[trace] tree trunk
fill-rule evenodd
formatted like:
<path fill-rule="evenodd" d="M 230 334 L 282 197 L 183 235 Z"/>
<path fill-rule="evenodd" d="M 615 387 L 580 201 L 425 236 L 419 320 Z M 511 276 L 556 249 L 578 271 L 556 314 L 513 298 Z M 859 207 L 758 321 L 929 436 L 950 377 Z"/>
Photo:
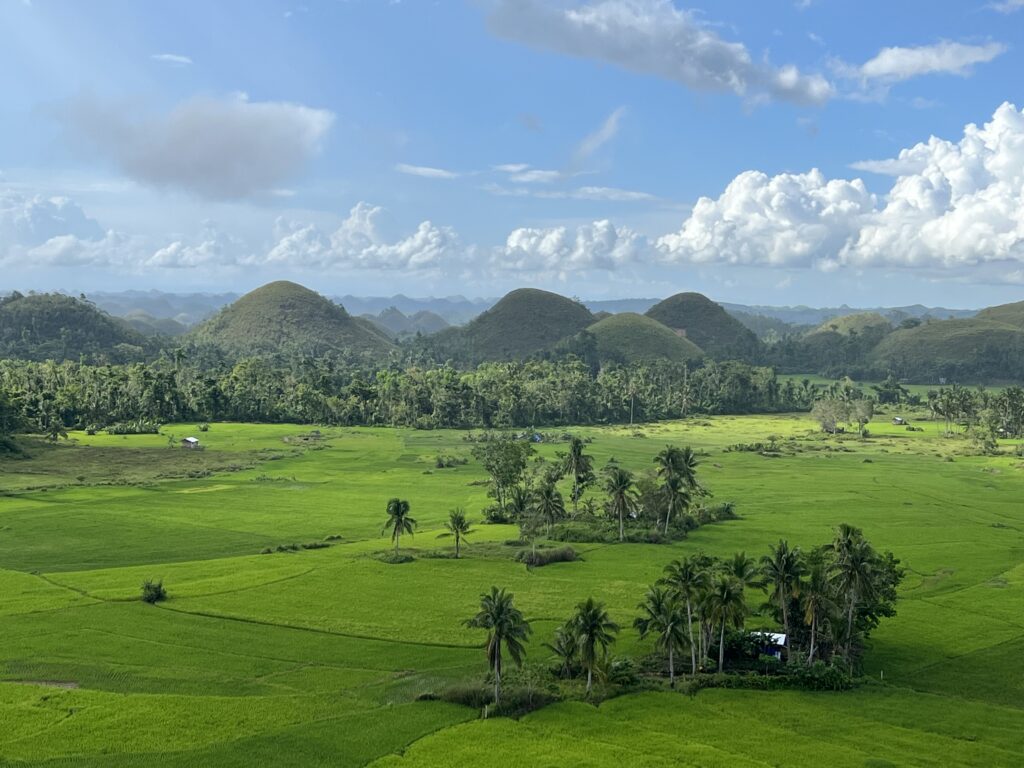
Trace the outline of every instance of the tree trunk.
<path fill-rule="evenodd" d="M 816 613 L 812 613 L 811 633 L 810 642 L 810 646 L 807 665 L 810 665 L 813 661 L 816 648 L 816 620 L 817 618 Z"/>
<path fill-rule="evenodd" d="M 495 704 L 499 703 L 500 697 L 501 675 L 501 665 L 500 654 L 496 660 L 494 665 L 495 681 L 494 692 L 495 690 Z"/>
<path fill-rule="evenodd" d="M 848 610 L 847 621 L 846 653 L 847 661 L 849 660 L 852 649 L 852 630 L 854 610 L 856 599 L 854 593 L 851 593 Z"/>
<path fill-rule="evenodd" d="M 588 698 L 590 694 L 592 689 L 592 666 L 588 666 L 587 680 L 587 684 L 586 691 Z"/>
<path fill-rule="evenodd" d="M 460 556 L 460 538 L 459 534 L 455 534 L 455 556 L 458 560 Z"/>
<path fill-rule="evenodd" d="M 674 646 L 670 643 L 668 651 L 669 668 L 670 678 L 670 687 L 674 689 L 675 687 L 674 660 Z"/>
<path fill-rule="evenodd" d="M 719 650 L 718 671 L 721 672 L 723 668 L 724 662 L 724 639 L 725 623 L 723 622 L 721 626 Z"/>
<path fill-rule="evenodd" d="M 790 637 L 788 617 L 788 600 L 783 600 L 781 606 L 782 610 L 783 626 L 785 637 L 784 647 L 786 656 L 786 660 L 788 663 L 790 656 Z"/>
<path fill-rule="evenodd" d="M 689 598 L 687 600 L 688 635 L 689 635 L 691 659 L 691 674 L 696 674 L 696 650 L 694 642 L 692 623 L 692 613 L 691 602 Z"/>
<path fill-rule="evenodd" d="M 394 550 L 396 558 L 399 552 L 400 532 L 398 532 L 395 537 L 395 545 Z"/>
<path fill-rule="evenodd" d="M 622 509 L 620 506 L 619 513 L 619 540 L 620 542 L 624 541 L 624 514 Z"/>

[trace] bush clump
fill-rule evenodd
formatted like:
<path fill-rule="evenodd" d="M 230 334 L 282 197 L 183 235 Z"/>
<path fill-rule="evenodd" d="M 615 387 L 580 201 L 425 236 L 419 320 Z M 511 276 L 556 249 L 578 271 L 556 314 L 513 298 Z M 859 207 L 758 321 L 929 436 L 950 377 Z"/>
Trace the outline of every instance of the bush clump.
<path fill-rule="evenodd" d="M 516 555 L 516 560 L 524 563 L 529 567 L 540 567 L 559 562 L 572 562 L 578 560 L 578 555 L 575 550 L 570 547 L 561 547 L 561 548 L 546 550 L 523 550 Z"/>
<path fill-rule="evenodd" d="M 415 559 L 412 555 L 388 551 L 388 552 L 377 555 L 376 559 L 386 564 L 402 564 L 411 562 Z"/>
<path fill-rule="evenodd" d="M 163 601 L 167 599 L 167 592 L 163 585 L 162 580 L 156 581 L 147 579 L 143 583 L 141 589 L 141 597 L 142 601 L 148 604 L 154 604 Z"/>

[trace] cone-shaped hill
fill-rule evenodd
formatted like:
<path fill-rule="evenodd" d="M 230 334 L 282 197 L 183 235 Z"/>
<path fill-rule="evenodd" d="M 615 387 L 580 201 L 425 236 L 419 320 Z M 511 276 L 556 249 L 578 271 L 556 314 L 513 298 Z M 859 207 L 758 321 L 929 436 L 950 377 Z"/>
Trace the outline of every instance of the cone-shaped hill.
<path fill-rule="evenodd" d="M 367 322 L 351 317 L 343 307 L 300 285 L 286 281 L 278 281 L 263 286 L 245 295 L 196 328 L 190 335 L 196 342 L 212 344 L 233 356 L 285 354 L 319 355 L 346 353 L 383 354 L 393 347 L 386 335 Z"/>
<path fill-rule="evenodd" d="M 1020 329 L 1024 329 L 1024 301 L 990 307 L 982 310 L 976 316 L 977 319 L 1001 323 L 1015 327 Z"/>
<path fill-rule="evenodd" d="M 509 293 L 491 308 L 463 327 L 445 330 L 435 336 L 437 346 L 451 357 L 471 362 L 525 359 L 552 346 L 561 340 L 579 333 L 594 322 L 594 316 L 580 303 L 551 292 L 535 289 L 518 289 Z"/>
<path fill-rule="evenodd" d="M 620 313 L 605 317 L 587 329 L 595 337 L 598 357 L 602 363 L 618 363 L 649 362 L 662 360 L 676 362 L 695 360 L 703 356 L 703 351 L 690 340 L 680 335 L 653 319 L 634 313 Z"/>
<path fill-rule="evenodd" d="M 891 323 L 879 313 L 873 312 L 864 312 L 832 318 L 824 322 L 812 331 L 810 335 L 819 334 L 835 333 L 845 336 L 873 331 L 879 331 L 883 332 L 891 329 Z"/>
<path fill-rule="evenodd" d="M 647 311 L 646 316 L 657 321 L 690 340 L 711 357 L 717 359 L 747 359 L 756 358 L 760 351 L 760 344 L 755 334 L 726 312 L 724 308 L 699 293 L 688 292 L 674 295 L 660 302 Z"/>

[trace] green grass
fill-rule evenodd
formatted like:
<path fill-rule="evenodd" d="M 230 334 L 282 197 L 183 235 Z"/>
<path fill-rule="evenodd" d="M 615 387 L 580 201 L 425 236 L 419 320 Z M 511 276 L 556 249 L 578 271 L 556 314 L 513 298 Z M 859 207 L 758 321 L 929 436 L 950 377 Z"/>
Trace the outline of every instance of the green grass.
<path fill-rule="evenodd" d="M 475 520 L 488 500 L 477 463 L 438 470 L 436 454 L 470 455 L 462 432 L 326 428 L 317 443 L 298 443 L 296 426 L 213 424 L 201 455 L 168 448 L 166 436 L 74 436 L 69 444 L 30 447 L 31 458 L 0 462 L 0 588 L 0 765 L 367 765 L 594 765 L 1019 765 L 1024 727 L 1024 464 L 1007 443 L 1000 456 L 975 456 L 970 439 L 941 437 L 938 427 L 909 433 L 881 413 L 870 426 L 871 439 L 825 439 L 804 416 L 723 417 L 643 426 L 581 429 L 599 466 L 611 457 L 642 472 L 665 443 L 690 444 L 700 453 L 702 479 L 718 501 L 734 501 L 741 519 L 704 527 L 674 545 L 574 545 L 582 559 L 530 571 L 513 561 L 515 528 L 476 524 L 461 561 L 446 557 L 452 541 L 436 538 L 451 506 L 464 505 Z M 667 692 L 625 696 L 599 706 L 561 703 L 521 719 L 479 721 L 474 711 L 416 697 L 484 676 L 483 635 L 460 625 L 492 583 L 510 588 L 535 629 L 528 658 L 544 664 L 548 654 L 540 645 L 579 600 L 592 595 L 606 602 L 614 618 L 628 627 L 644 589 L 671 558 L 694 551 L 760 554 L 781 536 L 805 547 L 826 541 L 839 521 L 860 525 L 878 549 L 892 549 L 908 568 L 897 615 L 876 631 L 867 660 L 872 685 L 844 694 L 708 690 L 692 698 Z M 420 530 L 401 544 L 417 558 L 391 566 L 375 558 L 390 545 L 380 534 L 386 500 L 395 495 L 409 499 Z M 783 444 L 780 458 L 724 449 L 771 436 Z M 136 599 L 146 578 L 163 579 L 171 597 L 156 607 Z M 340 535 L 327 549 L 261 555 L 263 547 L 316 541 Z M 616 652 L 645 654 L 649 646 L 625 630 Z M 183 478 L 198 458 L 210 476 Z M 565 446 L 541 444 L 537 453 L 552 459 Z M 190 435 L 195 425 L 173 425 L 164 432 Z"/>

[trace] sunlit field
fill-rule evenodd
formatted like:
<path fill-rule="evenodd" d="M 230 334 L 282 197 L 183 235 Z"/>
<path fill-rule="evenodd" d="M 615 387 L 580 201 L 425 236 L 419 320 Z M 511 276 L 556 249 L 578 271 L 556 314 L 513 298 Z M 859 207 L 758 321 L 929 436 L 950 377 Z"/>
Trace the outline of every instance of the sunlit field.
<path fill-rule="evenodd" d="M 599 467 L 612 457 L 634 470 L 646 470 L 665 444 L 690 445 L 700 453 L 700 478 L 718 501 L 734 501 L 740 519 L 702 527 L 678 544 L 575 544 L 581 560 L 529 570 L 511 558 L 515 527 L 479 524 L 487 478 L 477 462 L 438 470 L 437 454 L 470 457 L 464 432 L 323 428 L 318 438 L 297 426 L 215 424 L 199 436 L 207 449 L 191 453 L 176 446 L 195 426 L 167 425 L 160 436 L 73 435 L 55 447 L 26 442 L 31 457 L 0 462 L 0 760 L 16 765 L 134 766 L 377 765 L 392 768 L 434 765 L 721 765 L 1019 765 L 1024 758 L 1024 462 L 1008 440 L 997 456 L 981 456 L 969 438 L 945 438 L 940 425 L 921 420 L 921 432 L 890 424 L 890 415 L 877 415 L 867 438 L 826 439 L 806 416 L 721 417 L 635 427 L 578 429 Z M 543 665 L 550 654 L 542 645 L 579 600 L 592 596 L 606 602 L 614 619 L 628 628 L 644 591 L 669 560 L 690 552 L 763 554 L 780 536 L 807 547 L 827 541 L 841 521 L 860 526 L 879 550 L 891 549 L 908 569 L 896 615 L 871 635 L 866 681 L 849 693 L 706 690 L 691 696 L 665 691 L 621 696 L 599 705 L 563 701 L 518 719 L 481 718 L 474 709 L 427 699 L 449 683 L 484 679 L 483 633 L 462 626 L 491 584 L 509 588 L 534 628 L 527 659 Z M 385 503 L 394 495 L 410 501 L 418 532 L 401 543 L 416 559 L 394 566 L 376 558 L 391 545 L 381 534 Z M 440 527 L 453 506 L 464 506 L 476 524 L 460 560 Z M 724 449 L 771 436 L 785 445 L 779 457 Z M 144 579 L 163 579 L 170 599 L 153 607 L 138 600 Z M 649 646 L 625 629 L 614 653 L 644 654 Z M 279 545 L 330 543 L 326 548 L 278 552 Z M 537 454 L 552 459 L 565 445 L 541 443 Z M 768 619 L 754 615 L 747 624 L 768 626 Z"/>

